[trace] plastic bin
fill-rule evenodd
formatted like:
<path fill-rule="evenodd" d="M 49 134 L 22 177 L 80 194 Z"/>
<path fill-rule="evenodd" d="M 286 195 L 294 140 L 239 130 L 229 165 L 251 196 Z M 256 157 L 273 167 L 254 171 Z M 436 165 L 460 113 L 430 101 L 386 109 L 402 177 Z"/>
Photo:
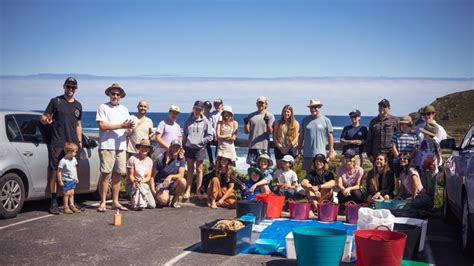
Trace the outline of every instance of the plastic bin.
<path fill-rule="evenodd" d="M 408 224 L 402 223 L 395 223 L 394 226 L 394 231 L 403 233 L 407 235 L 407 237 L 403 258 L 408 260 L 413 259 L 418 252 L 419 246 L 420 237 L 422 229 L 422 226 Z"/>
<path fill-rule="evenodd" d="M 243 221 L 245 227 L 238 230 L 237 231 L 213 229 L 212 226 L 222 219 L 219 219 L 200 226 L 201 234 L 201 247 L 204 252 L 216 254 L 229 255 L 235 255 L 239 253 L 250 246 L 251 242 L 252 223 Z"/>
<path fill-rule="evenodd" d="M 285 196 L 273 194 L 274 193 L 270 194 L 261 193 L 256 195 L 256 199 L 264 202 L 267 203 L 266 216 L 268 218 L 280 218 L 285 202 Z"/>
<path fill-rule="evenodd" d="M 311 204 L 308 202 L 303 202 L 289 201 L 290 218 L 292 219 L 299 220 L 305 220 L 309 219 L 309 213 L 311 208 Z"/>
<path fill-rule="evenodd" d="M 239 217 L 250 213 L 254 215 L 255 217 L 255 224 L 259 224 L 264 218 L 266 213 L 267 205 L 265 202 L 261 201 L 242 200 L 238 200 L 236 204 L 236 216 Z"/>
<path fill-rule="evenodd" d="M 420 252 L 424 250 L 426 236 L 428 223 L 428 220 L 424 220 L 415 218 L 403 217 L 395 217 L 394 222 L 394 223 L 407 224 L 421 226 L 422 228 L 420 238 L 419 247 L 418 251 Z"/>

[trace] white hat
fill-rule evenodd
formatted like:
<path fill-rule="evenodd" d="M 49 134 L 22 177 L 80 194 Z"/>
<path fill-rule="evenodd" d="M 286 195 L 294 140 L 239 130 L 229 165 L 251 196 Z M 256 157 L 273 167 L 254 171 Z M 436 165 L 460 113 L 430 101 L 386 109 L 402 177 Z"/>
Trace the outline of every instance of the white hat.
<path fill-rule="evenodd" d="M 322 104 L 320 100 L 318 99 L 311 99 L 308 105 L 306 106 L 308 107 L 317 106 L 319 106 L 317 105 L 322 106 Z"/>
<path fill-rule="evenodd" d="M 231 106 L 224 106 L 222 110 L 222 112 L 228 112 L 232 114 L 233 114 L 233 110 L 232 110 Z"/>
<path fill-rule="evenodd" d="M 256 101 L 257 102 L 267 102 L 267 100 L 265 96 L 259 96 Z"/>
<path fill-rule="evenodd" d="M 180 112 L 180 108 L 181 107 L 177 106 L 174 105 L 170 107 L 169 110 L 170 111 L 174 111 L 180 113 L 181 111 Z"/>

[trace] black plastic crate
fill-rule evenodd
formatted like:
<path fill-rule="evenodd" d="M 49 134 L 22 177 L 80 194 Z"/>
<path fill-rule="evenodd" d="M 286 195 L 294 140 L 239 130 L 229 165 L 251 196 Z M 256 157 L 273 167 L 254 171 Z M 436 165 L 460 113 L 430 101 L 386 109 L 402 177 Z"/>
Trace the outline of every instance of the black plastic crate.
<path fill-rule="evenodd" d="M 214 229 L 211 227 L 219 221 L 225 219 L 219 219 L 212 222 L 200 226 L 201 232 L 201 247 L 204 252 L 217 254 L 228 255 L 235 255 L 239 253 L 250 246 L 251 242 L 252 223 L 243 221 L 241 222 L 246 226 L 236 231 L 226 230 L 222 230 Z"/>

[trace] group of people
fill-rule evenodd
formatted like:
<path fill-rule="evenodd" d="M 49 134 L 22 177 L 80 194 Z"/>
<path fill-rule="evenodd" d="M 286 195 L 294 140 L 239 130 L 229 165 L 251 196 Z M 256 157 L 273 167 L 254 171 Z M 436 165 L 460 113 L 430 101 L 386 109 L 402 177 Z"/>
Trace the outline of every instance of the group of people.
<path fill-rule="evenodd" d="M 291 105 L 284 105 L 279 121 L 275 121 L 275 116 L 267 111 L 268 103 L 266 97 L 261 96 L 256 99 L 256 110 L 243 119 L 245 133 L 249 135 L 247 160 L 249 180 L 240 180 L 233 168 L 237 158 L 234 143 L 237 137 L 238 123 L 230 106 L 224 106 L 222 99 L 216 99 L 212 105 L 209 101 L 195 101 L 191 113 L 182 126 L 177 123 L 177 118 L 181 112 L 180 106 L 170 106 L 167 118 L 154 127 L 153 121 L 146 116 L 149 106 L 144 99 L 137 104 L 137 116 L 131 116 L 128 109 L 119 102 L 127 94 L 119 84 L 114 83 L 104 91 L 110 100 L 98 107 L 96 119 L 99 126 L 100 190 L 100 202 L 97 211 L 106 212 L 106 199 L 110 179 L 112 183 L 112 209 L 128 210 L 119 201 L 119 193 L 122 175 L 126 175 L 126 190 L 130 197 L 132 209 L 139 210 L 161 206 L 180 207 L 179 198 L 189 199 L 194 180 L 198 199 L 206 198 L 210 208 L 233 208 L 237 199 L 235 189 L 240 188 L 243 197 L 253 199 L 257 193 L 276 193 L 294 199 L 307 197 L 314 206 L 321 200 L 333 200 L 333 192 L 338 191 L 337 197 L 340 204 L 350 200 L 360 203 L 366 199 L 370 203 L 377 199 L 393 199 L 397 183 L 397 195 L 406 198 L 412 198 L 415 206 L 423 207 L 432 204 L 434 195 L 430 195 L 441 159 L 439 149 L 439 140 L 446 138 L 446 132 L 434 119 L 436 112 L 433 106 L 426 106 L 422 113 L 424 121 L 415 127 L 409 115 L 400 120 L 389 114 L 390 102 L 384 98 L 378 104 L 379 115 L 371 121 L 368 128 L 360 124 L 361 112 L 353 109 L 349 114 L 353 123 L 344 128 L 341 137 L 344 161 L 334 174 L 328 170 L 328 161 L 335 158 L 333 129 L 330 119 L 320 113 L 323 105 L 319 99 L 310 100 L 308 106 L 310 114 L 299 123 L 296 119 Z M 50 167 L 53 173 L 49 182 L 51 193 L 51 213 L 59 214 L 56 192 L 58 183 L 64 190 L 64 213 L 72 213 L 80 211 L 74 203 L 74 189 L 79 179 L 75 169 L 77 152 L 82 146 L 82 106 L 74 96 L 79 84 L 75 78 L 69 76 L 63 84 L 64 94 L 51 99 L 41 118 L 43 123 L 52 125 L 52 136 L 48 146 Z M 364 151 L 375 167 L 367 174 L 367 194 L 363 193 L 361 182 L 364 177 L 362 166 Z M 301 157 L 306 176 L 298 176 L 292 169 L 296 156 Z M 204 177 L 203 164 L 207 152 L 212 170 Z M 276 163 L 272 161 L 270 148 L 272 140 Z M 152 153 L 151 142 L 156 141 L 157 147 Z M 216 145 L 214 160 L 211 145 Z"/>

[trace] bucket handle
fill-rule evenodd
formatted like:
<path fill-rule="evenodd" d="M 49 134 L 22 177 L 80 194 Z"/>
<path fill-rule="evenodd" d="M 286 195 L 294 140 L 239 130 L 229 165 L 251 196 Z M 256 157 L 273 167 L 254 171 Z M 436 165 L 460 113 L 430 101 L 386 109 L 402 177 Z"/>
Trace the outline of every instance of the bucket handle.
<path fill-rule="evenodd" d="M 366 239 L 373 240 L 373 238 L 378 238 L 383 241 L 385 242 L 389 241 L 382 236 L 378 235 L 371 235 Z"/>
<path fill-rule="evenodd" d="M 388 226 L 384 225 L 380 225 L 375 228 L 376 230 L 387 231 L 392 231 Z M 386 230 L 382 230 L 378 228 L 386 228 Z"/>
<path fill-rule="evenodd" d="M 351 206 L 359 206 L 356 202 L 352 201 L 349 201 L 345 203 L 345 205 L 349 206 L 353 205 Z"/>
<path fill-rule="evenodd" d="M 334 205 L 335 204 L 331 201 L 328 200 L 324 200 L 320 202 L 317 204 L 326 205 L 330 204 Z"/>
<path fill-rule="evenodd" d="M 209 234 L 209 239 L 213 239 L 222 238 L 227 236 L 227 232 L 222 233 L 224 234 Z"/>

